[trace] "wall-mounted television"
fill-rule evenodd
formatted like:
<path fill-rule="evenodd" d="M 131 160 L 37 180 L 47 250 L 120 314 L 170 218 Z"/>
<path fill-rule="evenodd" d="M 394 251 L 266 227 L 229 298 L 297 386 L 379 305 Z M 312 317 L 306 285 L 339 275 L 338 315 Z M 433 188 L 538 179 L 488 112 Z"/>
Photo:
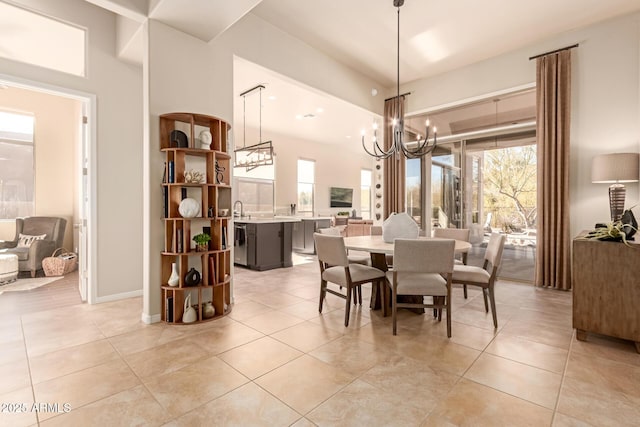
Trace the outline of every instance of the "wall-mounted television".
<path fill-rule="evenodd" d="M 352 208 L 353 188 L 348 188 L 330 187 L 330 207 L 343 208 Z"/>

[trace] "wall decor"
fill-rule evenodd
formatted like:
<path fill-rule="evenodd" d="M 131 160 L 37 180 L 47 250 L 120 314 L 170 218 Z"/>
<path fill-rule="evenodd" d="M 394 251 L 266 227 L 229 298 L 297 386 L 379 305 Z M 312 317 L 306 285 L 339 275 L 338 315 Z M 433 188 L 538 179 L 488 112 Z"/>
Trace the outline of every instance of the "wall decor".
<path fill-rule="evenodd" d="M 187 135 L 183 132 L 179 130 L 173 130 L 170 134 L 170 139 L 172 147 L 179 148 L 187 148 L 188 146 L 188 139 Z"/>
<path fill-rule="evenodd" d="M 200 212 L 200 204 L 194 199 L 188 197 L 181 201 L 179 205 L 178 210 L 181 216 L 185 218 L 193 218 L 199 216 Z"/>

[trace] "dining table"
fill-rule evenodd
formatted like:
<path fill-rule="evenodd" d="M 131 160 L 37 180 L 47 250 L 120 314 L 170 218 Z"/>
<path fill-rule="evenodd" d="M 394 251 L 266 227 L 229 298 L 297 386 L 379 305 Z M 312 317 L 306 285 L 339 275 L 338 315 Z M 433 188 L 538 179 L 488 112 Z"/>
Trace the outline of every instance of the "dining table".
<path fill-rule="evenodd" d="M 370 253 L 371 261 L 372 266 L 386 272 L 388 270 L 387 259 L 386 255 L 393 255 L 394 251 L 394 242 L 385 242 L 382 235 L 365 235 L 361 236 L 344 237 L 344 242 L 346 250 L 355 250 Z M 459 240 L 455 240 L 454 254 L 464 254 L 468 252 L 472 246 L 470 242 Z M 370 309 L 380 309 L 382 306 L 378 289 L 375 285 L 372 289 L 370 305 Z M 420 236 L 418 239 L 441 239 L 430 237 Z"/>

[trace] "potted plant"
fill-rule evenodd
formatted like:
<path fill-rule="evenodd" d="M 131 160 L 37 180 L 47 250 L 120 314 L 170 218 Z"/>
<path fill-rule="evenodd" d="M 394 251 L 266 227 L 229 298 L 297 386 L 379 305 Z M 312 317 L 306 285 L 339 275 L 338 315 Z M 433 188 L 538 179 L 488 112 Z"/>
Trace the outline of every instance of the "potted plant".
<path fill-rule="evenodd" d="M 206 233 L 202 233 L 195 235 L 192 240 L 196 242 L 196 251 L 199 252 L 203 252 L 208 250 L 208 243 L 211 239 L 210 235 Z"/>

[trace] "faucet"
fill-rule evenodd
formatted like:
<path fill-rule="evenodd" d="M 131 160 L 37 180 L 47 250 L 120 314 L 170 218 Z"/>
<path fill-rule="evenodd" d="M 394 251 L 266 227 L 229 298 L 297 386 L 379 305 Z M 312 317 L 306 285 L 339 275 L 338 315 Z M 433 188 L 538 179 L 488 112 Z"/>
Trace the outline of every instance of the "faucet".
<path fill-rule="evenodd" d="M 233 206 L 234 218 L 237 217 L 241 218 L 244 217 L 243 203 L 239 200 L 236 200 Z M 239 213 L 236 209 L 236 205 L 239 204 L 240 204 L 240 209 Z"/>

